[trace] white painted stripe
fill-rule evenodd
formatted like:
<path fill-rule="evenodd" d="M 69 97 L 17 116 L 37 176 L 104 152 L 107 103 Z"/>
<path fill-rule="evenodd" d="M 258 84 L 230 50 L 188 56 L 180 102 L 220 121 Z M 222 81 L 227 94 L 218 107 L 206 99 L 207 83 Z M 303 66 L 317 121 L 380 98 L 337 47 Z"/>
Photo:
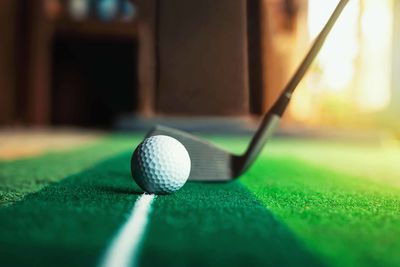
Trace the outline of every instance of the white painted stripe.
<path fill-rule="evenodd" d="M 108 249 L 100 265 L 102 267 L 122 267 L 135 266 L 137 262 L 138 250 L 148 221 L 148 217 L 151 210 L 151 205 L 156 195 L 143 194 L 137 199 L 133 208 L 132 213 L 125 225 L 121 228 Z"/>

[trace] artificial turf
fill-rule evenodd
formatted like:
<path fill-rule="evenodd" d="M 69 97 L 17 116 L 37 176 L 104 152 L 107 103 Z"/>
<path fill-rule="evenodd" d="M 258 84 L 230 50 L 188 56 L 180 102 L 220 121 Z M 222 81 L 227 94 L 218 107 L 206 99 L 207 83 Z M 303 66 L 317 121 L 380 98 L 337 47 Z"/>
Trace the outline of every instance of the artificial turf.
<path fill-rule="evenodd" d="M 238 181 L 230 183 L 220 184 L 190 182 L 179 193 L 165 197 L 158 197 L 153 207 L 152 217 L 144 243 L 139 266 L 255 266 L 324 266 L 318 258 L 305 248 L 303 241 L 299 239 L 264 206 Z"/>
<path fill-rule="evenodd" d="M 78 148 L 57 152 L 49 152 L 37 157 L 31 157 L 10 161 L 0 161 L 0 207 L 10 204 L 23 198 L 26 194 L 37 191 L 52 183 L 55 183 L 72 174 L 81 171 L 99 161 L 130 147 L 141 139 L 141 135 L 130 136 L 124 135 L 114 135 L 112 136 Z"/>
<path fill-rule="evenodd" d="M 138 266 L 241 266 L 245 265 L 296 266 L 398 266 L 400 245 L 400 209 L 399 166 L 390 166 L 388 171 L 385 159 L 389 153 L 391 162 L 400 159 L 400 151 L 393 150 L 387 151 L 374 146 L 343 145 L 308 141 L 276 140 L 267 146 L 263 154 L 255 164 L 240 180 L 227 184 L 189 183 L 174 195 L 158 197 L 153 204 L 153 209 L 142 245 Z M 82 167 L 93 163 L 96 156 L 89 150 L 71 155 L 70 159 L 93 157 L 93 160 L 72 169 L 76 174 L 70 176 L 67 170 L 62 181 L 48 186 L 36 193 L 29 194 L 22 200 L 0 209 L 0 266 L 92 266 L 97 264 L 114 234 L 128 216 L 136 198 L 140 192 L 131 180 L 129 170 L 130 148 L 140 139 L 113 137 L 119 145 L 112 145 L 112 140 L 107 141 L 112 148 L 99 150 L 120 154 L 79 172 Z M 0 164 L 0 173 L 22 177 L 23 170 L 39 170 L 44 178 L 56 176 L 59 181 L 63 173 L 56 173 L 56 165 L 62 163 L 62 153 L 58 162 L 49 166 L 45 156 L 35 159 L 29 164 L 6 162 Z M 219 144 L 235 151 L 242 151 L 247 138 L 211 137 Z M 1 172 L 5 165 L 7 172 Z"/>
<path fill-rule="evenodd" d="M 349 175 L 327 168 L 317 167 L 289 157 L 274 158 L 266 157 L 269 162 L 268 166 L 257 164 L 242 181 L 264 204 L 275 215 L 305 242 L 310 250 L 316 252 L 325 263 L 330 266 L 398 266 L 400 262 L 399 250 L 400 252 L 400 227 L 400 190 L 389 185 L 366 180 L 361 177 Z M 262 178 L 258 175 L 259 171 L 267 174 Z M 284 161 L 285 167 L 281 168 Z"/>
<path fill-rule="evenodd" d="M 141 193 L 131 180 L 129 166 L 130 150 L 117 156 L 98 164 L 91 168 L 69 177 L 58 183 L 45 188 L 39 192 L 28 195 L 21 201 L 7 207 L 0 209 L 0 266 L 96 266 L 114 233 L 126 219 L 137 197 Z"/>

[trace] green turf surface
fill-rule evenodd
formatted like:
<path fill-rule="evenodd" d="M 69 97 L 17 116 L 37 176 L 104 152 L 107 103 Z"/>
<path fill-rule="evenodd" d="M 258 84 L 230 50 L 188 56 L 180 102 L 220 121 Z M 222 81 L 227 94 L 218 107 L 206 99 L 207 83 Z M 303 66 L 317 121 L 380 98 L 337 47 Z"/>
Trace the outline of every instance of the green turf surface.
<path fill-rule="evenodd" d="M 152 218 L 144 244 L 139 266 L 258 266 L 323 266 L 320 260 L 303 246 L 303 242 L 297 239 L 295 235 L 283 224 L 245 188 L 236 180 L 231 183 L 220 184 L 188 183 L 179 193 L 165 197 L 158 197 L 153 207 Z"/>
<path fill-rule="evenodd" d="M 69 177 L 59 183 L 46 188 L 36 193 L 28 195 L 21 201 L 13 205 L 0 209 L 0 266 L 96 266 L 114 234 L 126 219 L 138 195 L 139 191 L 130 178 L 129 160 L 131 152 L 127 152 L 99 164 L 92 168 Z"/>
<path fill-rule="evenodd" d="M 113 135 L 113 137 L 105 138 L 92 144 L 67 151 L 47 153 L 37 157 L 20 159 L 13 161 L 0 161 L 0 206 L 7 205 L 21 199 L 26 194 L 37 191 L 50 184 L 59 181 L 67 176 L 80 171 L 90 166 L 99 161 L 128 148 L 140 140 L 140 136 Z"/>
<path fill-rule="evenodd" d="M 384 184 L 372 182 L 359 177 L 344 174 L 331 169 L 318 167 L 287 157 L 277 158 L 267 157 L 269 165 L 257 164 L 242 181 L 264 204 L 270 210 L 305 242 L 310 250 L 317 252 L 327 265 L 334 266 L 398 266 L 400 259 L 398 252 L 400 248 L 400 190 Z M 258 176 L 259 171 L 265 173 L 264 177 Z M 282 169 L 282 162 L 286 163 Z"/>
<path fill-rule="evenodd" d="M 261 200 L 267 208 L 307 243 L 309 249 L 317 252 L 326 265 L 337 266 L 398 266 L 400 262 L 400 241 L 398 237 L 400 233 L 400 167 L 400 152 L 399 148 L 383 147 L 378 144 L 358 144 L 304 140 L 282 140 L 278 139 L 264 149 L 263 155 L 249 171 L 241 178 L 241 182 Z M 243 140 L 236 140 L 234 150 L 241 151 L 244 147 Z M 230 145 L 222 139 L 215 138 L 225 149 Z"/>
<path fill-rule="evenodd" d="M 264 265 L 281 266 L 398 266 L 400 246 L 400 197 L 398 183 L 399 164 L 387 166 L 387 160 L 390 154 L 389 162 L 400 162 L 400 151 L 381 149 L 380 147 L 292 140 L 275 140 L 266 149 L 254 166 L 237 182 L 225 184 L 188 183 L 179 193 L 169 196 L 160 196 L 154 201 L 153 208 L 139 260 L 140 266 Z M 116 232 L 129 214 L 139 191 L 131 181 L 129 169 L 130 148 L 138 139 L 115 137 L 108 141 L 111 148 L 100 145 L 99 150 L 120 154 L 83 171 L 84 166 L 93 165 L 96 156 L 87 148 L 69 157 L 73 161 L 77 158 L 89 163 L 79 165 L 76 161 L 72 171 L 57 172 L 57 164 L 62 164 L 63 153 L 58 155 L 60 160 L 50 166 L 46 156 L 27 160 L 25 164 L 17 162 L 2 162 L 0 172 L 28 181 L 30 177 L 23 177 L 36 170 L 44 177 L 58 181 L 64 176 L 65 180 L 51 185 L 40 191 L 26 196 L 23 200 L 7 207 L 0 208 L 0 266 L 52 266 L 55 262 L 60 266 L 94 266 L 101 258 L 102 254 Z M 219 144 L 235 151 L 241 151 L 246 143 L 246 138 L 211 137 Z M 67 177 L 71 172 L 77 174 Z"/>
<path fill-rule="evenodd" d="M 230 266 L 242 266 L 247 263 L 253 266 L 263 266 L 267 263 L 282 266 L 320 266 L 320 262 L 302 246 L 301 242 L 264 207 L 238 182 L 226 184 L 208 184 L 190 183 L 179 193 L 168 196 L 159 196 L 155 202 L 154 211 L 141 258 L 142 266 L 218 266 L 226 264 Z M 7 266 L 50 266 L 55 262 L 60 266 L 93 266 L 100 258 L 102 252 L 129 212 L 140 191 L 132 182 L 129 171 L 130 151 L 83 172 L 72 176 L 59 183 L 34 194 L 29 195 L 22 201 L 12 206 L 0 210 L 0 254 L 1 262 Z"/>

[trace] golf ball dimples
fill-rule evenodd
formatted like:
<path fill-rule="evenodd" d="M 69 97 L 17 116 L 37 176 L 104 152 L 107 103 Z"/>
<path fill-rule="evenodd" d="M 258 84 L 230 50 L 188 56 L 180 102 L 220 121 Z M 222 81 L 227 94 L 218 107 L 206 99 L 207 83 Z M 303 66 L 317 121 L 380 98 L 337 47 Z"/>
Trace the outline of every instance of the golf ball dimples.
<path fill-rule="evenodd" d="M 184 185 L 188 178 L 190 173 L 191 163 L 189 155 L 185 147 L 177 140 L 171 137 L 162 135 L 157 135 L 145 139 L 136 149 L 133 154 L 131 163 L 132 175 L 137 184 L 145 191 L 149 193 L 162 194 L 168 194 L 176 191 Z"/>

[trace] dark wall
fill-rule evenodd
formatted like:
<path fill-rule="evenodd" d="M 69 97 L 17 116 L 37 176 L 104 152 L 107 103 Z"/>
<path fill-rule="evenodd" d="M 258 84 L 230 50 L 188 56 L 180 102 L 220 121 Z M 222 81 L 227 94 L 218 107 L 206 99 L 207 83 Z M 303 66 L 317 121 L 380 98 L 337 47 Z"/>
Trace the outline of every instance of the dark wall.
<path fill-rule="evenodd" d="M 73 37 L 58 37 L 54 38 L 52 61 L 52 74 L 51 124 L 56 125 L 72 125 L 102 127 L 111 127 L 118 116 L 128 114 L 135 110 L 137 105 L 137 44 L 135 40 L 92 38 L 79 38 Z"/>
<path fill-rule="evenodd" d="M 15 106 L 13 103 L 15 99 L 16 73 L 16 55 L 15 51 L 17 35 L 16 34 L 17 24 L 16 26 L 17 1 L 11 0 L 1 0 L 0 3 L 0 124 L 8 124 L 13 120 L 13 116 L 15 112 Z"/>
<path fill-rule="evenodd" d="M 176 0 L 163 0 L 158 2 L 157 13 L 157 33 L 158 83 L 156 91 L 156 108 L 157 112 L 172 114 L 197 115 L 243 115 L 249 113 L 249 96 L 247 66 L 246 0 L 206 0 L 198 1 Z"/>

